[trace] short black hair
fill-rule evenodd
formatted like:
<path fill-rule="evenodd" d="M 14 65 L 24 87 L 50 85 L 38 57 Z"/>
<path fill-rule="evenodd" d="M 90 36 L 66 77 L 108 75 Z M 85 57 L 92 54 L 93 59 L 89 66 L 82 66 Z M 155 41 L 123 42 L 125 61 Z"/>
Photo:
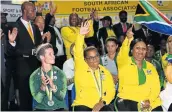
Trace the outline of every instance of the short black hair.
<path fill-rule="evenodd" d="M 35 5 L 31 2 L 26 1 L 22 3 L 21 8 L 22 14 L 23 14 L 26 7 L 26 5 L 30 5 L 34 6 Z"/>
<path fill-rule="evenodd" d="M 130 45 L 129 57 L 130 56 L 132 56 L 132 51 L 136 43 L 140 42 L 144 42 L 147 46 L 147 43 L 145 42 L 146 41 L 141 38 L 137 38 L 133 40 L 132 41 Z"/>
<path fill-rule="evenodd" d="M 123 14 L 124 12 L 127 16 L 127 12 L 124 10 L 123 10 L 119 12 L 119 16 Z"/>
<path fill-rule="evenodd" d="M 86 47 L 84 50 L 84 58 L 86 58 L 89 51 L 91 51 L 95 50 L 99 56 L 99 53 L 96 47 L 92 46 L 88 46 L 90 47 Z"/>
<path fill-rule="evenodd" d="M 52 48 L 53 49 L 52 45 L 48 43 L 44 43 L 46 44 L 42 44 L 37 47 L 36 52 L 36 56 L 39 61 L 41 61 L 40 56 L 44 56 L 45 54 L 45 50 L 49 48 Z"/>

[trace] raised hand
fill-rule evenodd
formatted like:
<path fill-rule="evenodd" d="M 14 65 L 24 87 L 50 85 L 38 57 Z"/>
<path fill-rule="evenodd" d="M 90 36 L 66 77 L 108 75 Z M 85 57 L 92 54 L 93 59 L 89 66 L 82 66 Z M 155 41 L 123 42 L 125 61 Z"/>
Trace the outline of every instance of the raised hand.
<path fill-rule="evenodd" d="M 85 35 L 89 32 L 89 28 L 90 24 L 87 20 L 86 22 L 82 22 L 81 24 L 80 33 L 81 35 Z"/>
<path fill-rule="evenodd" d="M 1 34 L 0 40 L 1 40 L 4 34 L 2 29 L 0 29 L 0 36 Z"/>
<path fill-rule="evenodd" d="M 12 33 L 9 29 L 8 34 L 9 41 L 10 43 L 14 43 L 14 42 L 17 36 L 18 32 L 17 28 L 16 27 L 12 29 Z"/>
<path fill-rule="evenodd" d="M 134 25 L 131 25 L 133 26 L 129 28 L 126 34 L 128 39 L 134 38 L 133 37 L 134 33 L 132 31 Z"/>
<path fill-rule="evenodd" d="M 42 13 L 43 9 L 43 5 L 42 5 L 39 3 L 37 7 L 37 11 L 38 13 Z"/>
<path fill-rule="evenodd" d="M 47 42 L 50 42 L 51 40 L 51 34 L 48 30 L 48 32 L 44 33 L 42 37 L 44 41 L 44 38 L 47 38 Z"/>
<path fill-rule="evenodd" d="M 91 18 L 97 21 L 99 20 L 98 13 L 96 10 L 92 10 L 91 14 L 90 15 Z"/>
<path fill-rule="evenodd" d="M 51 0 L 49 5 L 50 7 L 50 14 L 53 15 L 54 15 L 57 9 L 57 5 L 54 6 Z"/>

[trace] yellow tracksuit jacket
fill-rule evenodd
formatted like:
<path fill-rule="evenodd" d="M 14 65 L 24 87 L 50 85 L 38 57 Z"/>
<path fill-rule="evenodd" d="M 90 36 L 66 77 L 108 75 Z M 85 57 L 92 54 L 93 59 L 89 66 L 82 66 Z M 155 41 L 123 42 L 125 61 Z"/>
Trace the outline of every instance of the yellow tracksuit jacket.
<path fill-rule="evenodd" d="M 133 39 L 128 40 L 128 38 L 126 37 L 120 49 L 120 51 L 118 54 L 117 59 L 119 82 L 119 90 L 118 97 L 125 99 L 132 100 L 138 102 L 140 102 L 148 99 L 150 100 L 150 104 L 153 110 L 156 107 L 161 105 L 161 101 L 159 97 L 160 91 L 160 86 L 159 77 L 157 72 L 154 66 L 150 63 L 146 61 L 146 68 L 143 68 L 143 70 L 146 76 L 146 80 L 145 84 L 139 85 L 138 70 L 137 65 L 134 64 L 128 54 L 129 52 L 129 48 L 130 44 Z"/>
<path fill-rule="evenodd" d="M 70 59 L 72 57 L 70 53 L 70 48 L 71 44 L 75 42 L 76 39 L 78 34 L 79 34 L 80 28 L 81 27 L 77 27 L 67 26 L 68 27 L 64 27 L 61 29 L 61 33 L 62 37 L 65 47 L 66 55 L 67 55 L 67 59 Z M 91 31 L 85 36 L 88 37 L 92 37 L 94 34 L 93 25 L 93 21 L 91 20 L 89 21 L 90 25 L 89 30 Z"/>
<path fill-rule="evenodd" d="M 77 39 L 75 43 L 74 52 L 75 70 L 74 78 L 74 82 L 76 89 L 76 97 L 72 106 L 80 105 L 84 105 L 90 108 L 92 108 L 96 105 L 95 104 L 99 102 L 100 98 L 100 93 L 97 88 L 95 80 L 90 68 L 89 67 L 87 63 L 85 62 L 83 54 L 83 47 L 82 47 L 84 43 L 84 36 L 78 35 Z M 99 67 L 100 71 L 103 76 L 102 83 L 102 90 L 101 92 L 102 96 L 102 100 L 106 101 L 107 105 L 108 104 L 114 99 L 115 93 L 115 88 L 114 90 L 115 85 L 114 85 L 112 77 L 110 72 L 102 66 L 100 64 Z M 96 77 L 99 77 L 96 79 L 100 79 L 100 78 L 98 74 L 98 70 L 96 70 L 95 73 Z"/>

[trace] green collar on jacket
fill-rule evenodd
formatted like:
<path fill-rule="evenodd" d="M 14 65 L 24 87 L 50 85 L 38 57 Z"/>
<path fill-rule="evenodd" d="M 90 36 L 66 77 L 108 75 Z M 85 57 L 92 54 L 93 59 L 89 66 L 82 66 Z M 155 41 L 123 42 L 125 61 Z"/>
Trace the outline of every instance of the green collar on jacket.
<path fill-rule="evenodd" d="M 146 61 L 144 59 L 142 62 L 142 69 L 146 69 L 147 68 Z M 134 62 L 135 66 L 136 64 L 134 57 L 132 56 L 131 58 L 133 64 Z"/>

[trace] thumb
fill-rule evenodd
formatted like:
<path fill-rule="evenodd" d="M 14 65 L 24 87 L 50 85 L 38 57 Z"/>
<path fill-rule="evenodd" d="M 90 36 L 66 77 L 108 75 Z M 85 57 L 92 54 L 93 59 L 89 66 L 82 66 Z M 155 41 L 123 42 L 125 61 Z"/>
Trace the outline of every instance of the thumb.
<path fill-rule="evenodd" d="M 132 30 L 134 26 L 133 23 L 132 25 L 128 30 L 128 31 L 132 31 Z"/>

